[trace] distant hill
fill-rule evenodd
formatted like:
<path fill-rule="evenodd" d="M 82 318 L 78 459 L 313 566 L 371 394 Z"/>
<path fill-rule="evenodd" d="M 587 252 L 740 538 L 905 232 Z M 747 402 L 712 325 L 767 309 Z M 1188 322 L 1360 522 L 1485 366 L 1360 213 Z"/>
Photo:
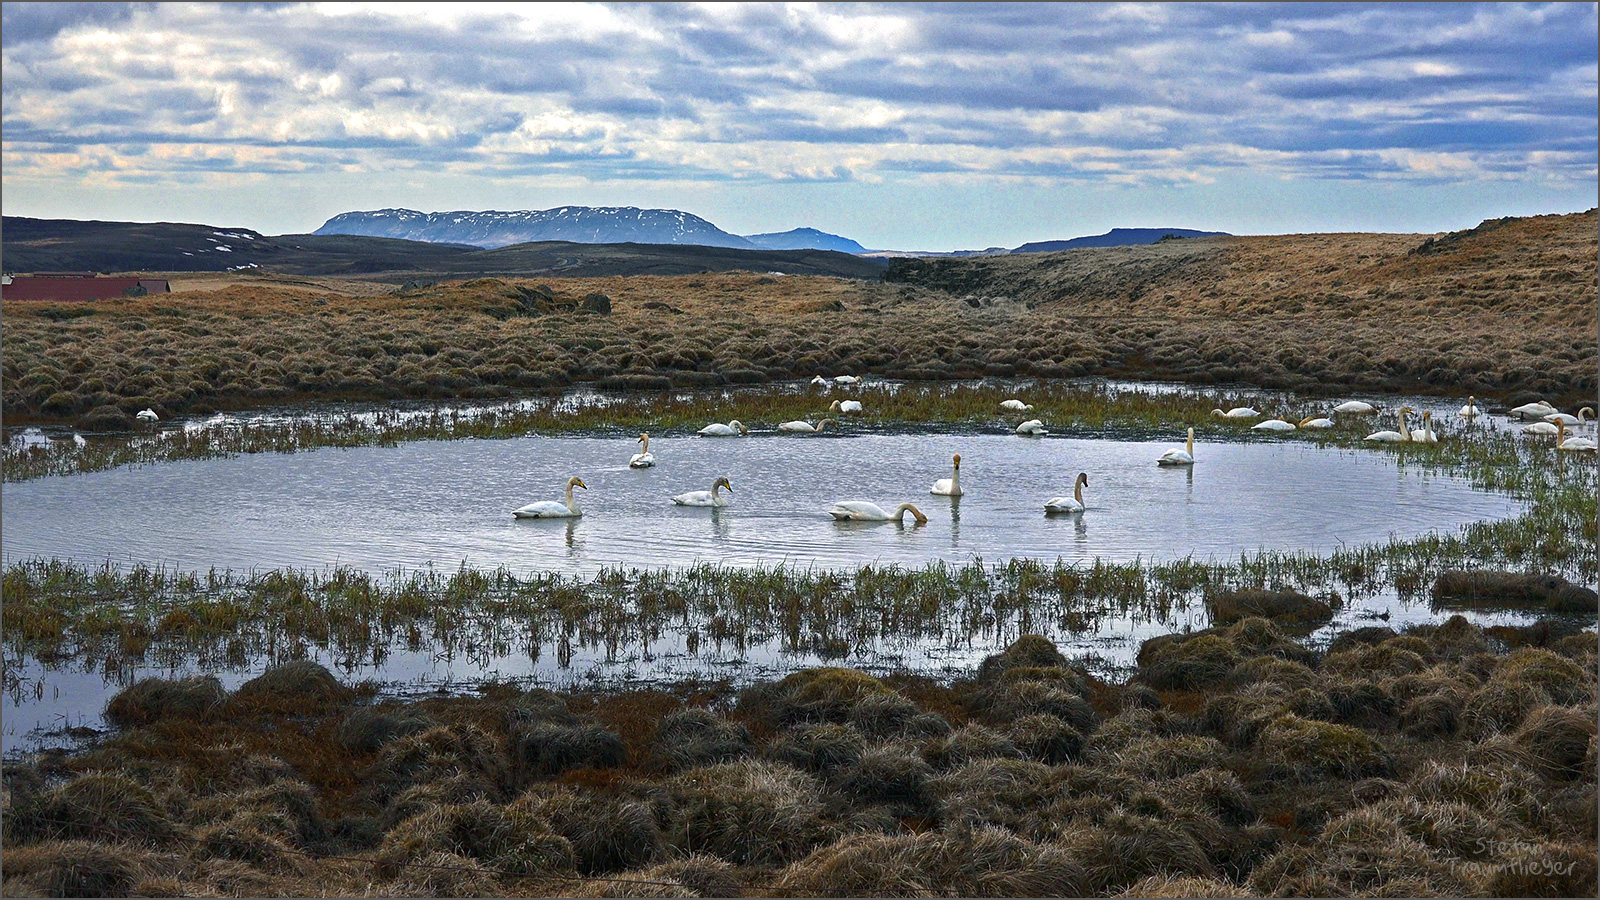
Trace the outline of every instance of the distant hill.
<path fill-rule="evenodd" d="M 1104 234 L 1054 241 L 1031 242 L 1014 249 L 1011 253 L 1031 253 L 1050 252 L 1072 249 L 1144 245 L 1156 243 L 1165 237 L 1189 238 L 1231 236 L 1225 232 L 1215 232 L 1176 228 L 1115 228 Z"/>
<path fill-rule="evenodd" d="M 696 245 L 548 242 L 518 244 L 492 249 L 384 237 L 338 234 L 263 235 L 252 230 L 197 224 L 51 220 L 9 216 L 0 221 L 0 267 L 7 272 L 70 271 L 125 272 L 195 272 L 256 271 L 302 275 L 342 275 L 449 278 L 456 277 L 675 274 L 736 270 L 865 278 L 879 278 L 885 262 L 827 250 L 759 250 Z"/>
<path fill-rule="evenodd" d="M 821 249 L 856 254 L 865 254 L 868 250 L 855 241 L 808 227 L 803 227 L 784 232 L 748 235 L 743 236 L 757 247 L 774 250 Z"/>
<path fill-rule="evenodd" d="M 313 233 L 317 235 L 341 234 L 396 238 L 437 243 L 453 243 L 492 248 L 527 242 L 542 242 L 675 244 L 760 249 L 759 244 L 722 230 L 703 218 L 679 210 L 569 206 L 537 211 L 463 211 L 424 213 L 404 208 L 342 213 L 331 218 Z"/>

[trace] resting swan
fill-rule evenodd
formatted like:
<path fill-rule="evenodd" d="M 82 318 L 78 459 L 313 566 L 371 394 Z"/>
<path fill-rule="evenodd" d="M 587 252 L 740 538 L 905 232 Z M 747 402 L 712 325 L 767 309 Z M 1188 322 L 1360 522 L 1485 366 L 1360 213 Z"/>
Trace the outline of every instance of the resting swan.
<path fill-rule="evenodd" d="M 571 477 L 567 483 L 564 503 L 556 501 L 539 501 L 514 510 L 513 514 L 515 518 L 561 518 L 582 516 L 582 512 L 576 505 L 573 498 L 573 487 L 588 488 L 579 477 Z"/>
<path fill-rule="evenodd" d="M 1002 409 L 1021 411 L 1026 411 L 1035 408 L 1031 405 L 1016 399 L 1006 399 L 999 404 Z"/>
<path fill-rule="evenodd" d="M 1047 500 L 1045 504 L 1045 510 L 1047 514 L 1058 513 L 1081 513 L 1085 508 L 1082 496 L 1082 490 L 1088 483 L 1087 474 L 1079 472 L 1074 487 L 1074 496 L 1070 498 L 1064 497 L 1058 497 Z"/>
<path fill-rule="evenodd" d="M 1544 417 L 1545 421 L 1564 424 L 1570 426 L 1585 424 L 1585 415 L 1594 416 L 1594 410 L 1589 407 L 1583 407 L 1577 416 L 1558 412 Z"/>
<path fill-rule="evenodd" d="M 647 433 L 642 433 L 637 441 L 643 445 L 641 452 L 632 456 L 629 461 L 630 468 L 646 468 L 655 466 L 654 455 L 650 453 L 648 445 L 649 437 Z"/>
<path fill-rule="evenodd" d="M 1333 413 L 1356 414 L 1361 414 L 1375 412 L 1376 408 L 1373 404 L 1363 401 L 1352 400 L 1340 404 L 1333 408 Z"/>
<path fill-rule="evenodd" d="M 1558 434 L 1559 429 L 1556 423 L 1545 421 L 1541 421 L 1523 428 L 1522 433 L 1528 435 L 1537 435 L 1541 436 L 1554 435 Z"/>
<path fill-rule="evenodd" d="M 829 382 L 820 374 L 815 376 L 811 381 L 811 384 L 826 386 Z"/>
<path fill-rule="evenodd" d="M 1363 440 L 1381 442 L 1410 442 L 1412 433 L 1407 429 L 1406 417 L 1410 410 L 1405 407 L 1398 409 L 1400 431 L 1385 430 L 1372 433 L 1366 436 Z"/>
<path fill-rule="evenodd" d="M 1315 417 L 1309 416 L 1298 422 L 1298 427 L 1302 429 L 1325 429 L 1334 427 L 1335 423 L 1330 418 L 1324 417 Z"/>
<path fill-rule="evenodd" d="M 886 513 L 883 509 L 872 503 L 864 501 L 841 501 L 835 503 L 829 511 L 830 515 L 837 521 L 902 521 L 904 513 L 910 512 L 918 524 L 924 524 L 929 520 L 912 503 L 901 503 L 893 513 Z"/>
<path fill-rule="evenodd" d="M 749 429 L 736 419 L 727 424 L 714 423 L 699 430 L 698 434 L 702 436 L 737 436 L 749 434 Z"/>
<path fill-rule="evenodd" d="M 1015 430 L 1016 434 L 1028 436 L 1043 436 L 1049 433 L 1044 427 L 1042 421 L 1038 419 L 1030 419 L 1018 425 Z"/>
<path fill-rule="evenodd" d="M 1524 404 L 1509 411 L 1510 415 L 1517 416 L 1523 419 L 1542 419 L 1547 416 L 1559 412 L 1555 408 L 1544 401 L 1540 400 L 1530 403 Z"/>
<path fill-rule="evenodd" d="M 147 408 L 137 413 L 135 418 L 142 422 L 156 422 L 159 418 L 156 412 L 152 408 Z"/>
<path fill-rule="evenodd" d="M 1157 459 L 1158 465 L 1167 466 L 1174 466 L 1193 465 L 1194 428 L 1190 427 L 1187 431 L 1187 439 L 1185 449 L 1170 449 Z"/>
<path fill-rule="evenodd" d="M 959 474 L 961 457 L 956 453 L 953 458 L 953 471 L 951 479 L 941 479 L 936 481 L 930 491 L 932 495 L 961 496 L 963 492 L 959 484 Z"/>
<path fill-rule="evenodd" d="M 778 431 L 790 433 L 817 433 L 822 431 L 827 424 L 838 424 L 832 419 L 822 419 L 814 426 L 807 422 L 798 420 L 782 423 L 777 426 Z"/>
<path fill-rule="evenodd" d="M 834 382 L 838 384 L 845 385 L 858 383 L 861 379 L 859 377 L 850 375 L 841 375 L 833 377 Z"/>
<path fill-rule="evenodd" d="M 1235 407 L 1225 412 L 1219 408 L 1212 411 L 1213 416 L 1228 418 L 1254 418 L 1262 414 L 1250 407 Z"/>
<path fill-rule="evenodd" d="M 678 495 L 671 498 L 674 504 L 682 506 L 705 507 L 722 507 L 727 505 L 728 501 L 720 496 L 719 489 L 724 488 L 732 492 L 731 484 L 726 477 L 719 477 L 714 483 L 712 489 L 708 491 L 694 491 Z"/>
<path fill-rule="evenodd" d="M 1475 396 L 1469 396 L 1469 402 L 1459 410 L 1459 416 L 1465 418 L 1471 419 L 1480 415 L 1480 411 L 1476 404 Z"/>
<path fill-rule="evenodd" d="M 1422 417 L 1423 427 L 1419 429 L 1413 429 L 1410 433 L 1410 440 L 1417 443 L 1436 444 L 1440 442 L 1436 433 L 1431 429 L 1431 411 L 1424 411 Z"/>
<path fill-rule="evenodd" d="M 1252 430 L 1283 432 L 1296 430 L 1296 425 L 1281 419 L 1270 419 L 1252 426 Z"/>
<path fill-rule="evenodd" d="M 857 413 L 862 411 L 862 404 L 856 400 L 836 400 L 830 405 L 830 410 L 842 413 Z"/>
<path fill-rule="evenodd" d="M 1582 437 L 1565 438 L 1565 422 L 1558 422 L 1558 432 L 1556 442 L 1556 449 L 1561 451 L 1592 452 L 1600 450 L 1600 443 L 1593 439 Z"/>

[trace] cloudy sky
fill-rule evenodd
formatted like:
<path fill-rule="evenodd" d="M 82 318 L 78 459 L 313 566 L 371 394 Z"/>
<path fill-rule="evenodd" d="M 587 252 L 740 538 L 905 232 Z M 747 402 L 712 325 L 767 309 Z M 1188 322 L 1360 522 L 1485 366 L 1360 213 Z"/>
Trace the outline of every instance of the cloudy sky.
<path fill-rule="evenodd" d="M 881 248 L 942 249 L 1002 246 L 1138 226 L 1189 227 L 1247 233 L 1362 230 L 1435 231 L 1469 227 L 1490 216 L 1583 210 L 1597 204 L 1597 8 L 1595 4 L 1025 4 L 710 4 L 2 4 L 3 208 L 6 215 L 207 223 L 277 233 L 310 231 L 338 212 L 361 209 L 540 209 L 569 204 L 684 208 L 738 234 L 814 226 Z"/>

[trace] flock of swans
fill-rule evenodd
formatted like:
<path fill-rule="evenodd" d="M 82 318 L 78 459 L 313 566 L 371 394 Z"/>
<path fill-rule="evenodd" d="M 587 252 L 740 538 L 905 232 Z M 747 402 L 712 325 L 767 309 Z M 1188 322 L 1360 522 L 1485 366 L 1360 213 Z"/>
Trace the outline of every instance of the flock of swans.
<path fill-rule="evenodd" d="M 1583 407 L 1576 416 L 1565 414 L 1541 400 L 1514 408 L 1508 412 L 1517 418 L 1539 420 L 1523 429 L 1525 435 L 1555 435 L 1557 450 L 1595 452 L 1600 446 L 1590 437 L 1565 437 L 1568 426 L 1582 427 L 1595 415 L 1593 408 Z M 837 521 L 900 521 L 909 512 L 920 525 L 928 518 L 911 503 L 902 503 L 891 512 L 865 500 L 836 501 L 828 512 Z M 1369 442 L 1438 444 L 1441 436 L 1433 429 L 1432 412 L 1422 412 L 1420 428 L 1408 428 L 1409 407 L 1397 408 L 1398 430 L 1378 430 L 1363 438 Z M 538 501 L 512 511 L 515 518 L 569 518 L 583 515 L 573 498 L 574 487 L 588 489 L 581 479 L 572 476 L 566 485 L 565 501 Z M 687 492 L 670 498 L 675 505 L 695 507 L 723 507 L 729 502 L 720 492 L 734 490 L 726 477 L 719 477 L 709 490 Z M 1336 422 L 1329 416 L 1307 416 L 1296 422 L 1271 418 L 1252 426 L 1252 430 L 1275 432 L 1333 428 Z M 1078 473 L 1072 497 L 1054 497 L 1044 502 L 1045 514 L 1068 514 L 1084 512 L 1083 489 L 1088 483 L 1087 473 Z M 1194 466 L 1194 428 L 1189 426 L 1184 447 L 1169 449 L 1155 460 L 1158 466 Z M 737 420 L 707 425 L 696 433 L 706 437 L 736 437 L 750 434 L 750 428 Z M 960 454 L 954 456 L 951 478 L 934 481 L 930 495 L 960 497 Z M 779 423 L 777 432 L 798 434 L 819 433 L 837 420 L 825 418 L 814 423 L 799 420 Z M 1363 415 L 1381 412 L 1373 403 L 1351 400 L 1331 408 L 1334 415 Z M 656 463 L 649 449 L 649 434 L 640 434 L 641 452 L 630 457 L 630 468 L 650 468 Z M 1228 419 L 1258 418 L 1264 414 L 1250 407 L 1212 410 L 1212 416 Z M 1036 437 L 1050 434 L 1041 419 L 1028 419 L 1014 428 L 1017 435 Z M 863 405 L 857 400 L 834 400 L 829 411 L 843 414 L 860 413 Z M 1481 414 L 1473 396 L 1458 414 L 1469 422 Z M 1017 413 L 1034 407 L 1014 398 L 1001 402 L 1000 408 Z M 833 378 L 831 383 L 854 384 L 860 379 L 849 375 Z M 830 381 L 819 375 L 811 383 L 826 386 Z"/>

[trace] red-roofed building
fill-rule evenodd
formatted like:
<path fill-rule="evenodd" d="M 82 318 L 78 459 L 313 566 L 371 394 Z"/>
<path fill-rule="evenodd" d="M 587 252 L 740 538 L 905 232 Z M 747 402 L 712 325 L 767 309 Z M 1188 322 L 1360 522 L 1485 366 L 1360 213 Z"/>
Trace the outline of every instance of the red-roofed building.
<path fill-rule="evenodd" d="M 0 299 L 40 301 L 87 301 L 170 292 L 168 279 L 131 277 L 98 277 L 92 273 L 39 273 L 41 274 L 12 276 L 8 282 L 0 285 Z"/>

